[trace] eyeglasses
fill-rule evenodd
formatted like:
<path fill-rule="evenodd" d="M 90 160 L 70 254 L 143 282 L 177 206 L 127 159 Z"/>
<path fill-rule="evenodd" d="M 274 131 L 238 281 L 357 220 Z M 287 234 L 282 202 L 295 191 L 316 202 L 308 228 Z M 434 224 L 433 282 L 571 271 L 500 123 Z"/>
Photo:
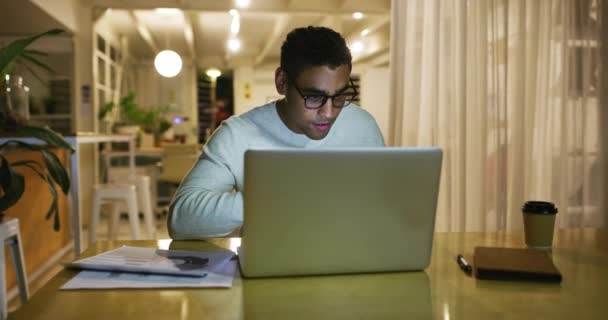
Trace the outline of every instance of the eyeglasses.
<path fill-rule="evenodd" d="M 332 99 L 332 103 L 335 108 L 342 108 L 350 104 L 358 94 L 353 82 L 349 77 L 350 86 L 344 89 L 344 91 L 330 96 L 322 94 L 317 94 L 305 95 L 295 83 L 292 78 L 289 78 L 290 81 L 299 94 L 304 100 L 304 106 L 308 109 L 318 109 L 322 107 L 327 101 L 330 97 Z"/>

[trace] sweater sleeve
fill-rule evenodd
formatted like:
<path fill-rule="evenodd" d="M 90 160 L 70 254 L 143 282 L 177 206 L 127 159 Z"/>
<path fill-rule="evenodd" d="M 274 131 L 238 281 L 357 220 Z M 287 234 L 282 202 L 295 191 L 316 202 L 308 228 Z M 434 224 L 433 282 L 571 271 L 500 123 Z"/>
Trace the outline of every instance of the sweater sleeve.
<path fill-rule="evenodd" d="M 171 205 L 168 222 L 168 228 L 171 238 L 178 240 L 193 239 L 201 239 L 226 235 L 240 227 L 243 221 L 243 200 L 241 192 L 237 188 L 235 165 L 242 157 L 237 140 L 231 127 L 226 123 L 219 127 L 204 148 L 201 156 L 184 179 L 176 193 Z"/>

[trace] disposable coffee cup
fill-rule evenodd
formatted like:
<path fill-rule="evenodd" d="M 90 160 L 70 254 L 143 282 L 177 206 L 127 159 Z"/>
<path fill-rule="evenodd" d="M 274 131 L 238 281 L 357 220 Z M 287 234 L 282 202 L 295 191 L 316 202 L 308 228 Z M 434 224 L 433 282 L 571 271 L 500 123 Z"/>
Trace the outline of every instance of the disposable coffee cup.
<path fill-rule="evenodd" d="M 541 201 L 527 201 L 522 208 L 524 223 L 525 242 L 528 247 L 538 249 L 548 249 L 552 247 L 554 231 L 555 220 L 558 209 L 553 203 Z"/>

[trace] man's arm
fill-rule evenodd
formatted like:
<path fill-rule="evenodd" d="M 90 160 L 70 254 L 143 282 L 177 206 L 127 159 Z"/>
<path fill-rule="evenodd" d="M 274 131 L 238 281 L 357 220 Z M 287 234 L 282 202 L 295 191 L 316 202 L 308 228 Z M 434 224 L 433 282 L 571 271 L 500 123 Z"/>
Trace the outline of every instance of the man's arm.
<path fill-rule="evenodd" d="M 203 149 L 203 153 L 192 169 L 183 180 L 171 204 L 168 222 L 169 235 L 176 240 L 193 239 L 200 239 L 228 235 L 243 223 L 243 201 L 241 192 L 235 191 L 236 185 L 236 178 L 232 169 L 234 163 L 240 159 L 236 142 L 230 129 L 224 125 L 219 128 L 208 143 Z"/>

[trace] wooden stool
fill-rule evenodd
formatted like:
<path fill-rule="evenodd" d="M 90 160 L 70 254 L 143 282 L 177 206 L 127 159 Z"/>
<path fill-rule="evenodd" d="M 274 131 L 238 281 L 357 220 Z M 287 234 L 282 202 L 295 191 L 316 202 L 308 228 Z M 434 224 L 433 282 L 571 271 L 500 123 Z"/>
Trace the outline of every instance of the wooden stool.
<path fill-rule="evenodd" d="M 27 285 L 27 277 L 25 269 L 25 263 L 22 250 L 18 219 L 14 218 L 6 218 L 8 219 L 0 224 L 0 239 L 9 246 L 15 271 L 20 297 L 21 303 L 25 304 L 29 297 L 29 293 Z M 7 315 L 6 270 L 4 269 L 5 265 L 5 253 L 4 248 L 0 248 L 0 265 L 2 269 L 0 273 L 0 319 L 6 319 Z"/>

